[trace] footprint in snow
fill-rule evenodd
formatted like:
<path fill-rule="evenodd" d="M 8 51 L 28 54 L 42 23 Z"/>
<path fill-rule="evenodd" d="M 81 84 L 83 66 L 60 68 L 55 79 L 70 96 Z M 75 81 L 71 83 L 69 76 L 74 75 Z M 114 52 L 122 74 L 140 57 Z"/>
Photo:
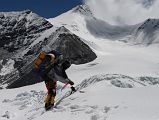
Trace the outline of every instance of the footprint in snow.
<path fill-rule="evenodd" d="M 91 120 L 97 120 L 101 117 L 97 114 L 91 116 Z"/>
<path fill-rule="evenodd" d="M 1 102 L 4 103 L 8 103 L 12 102 L 12 100 L 6 99 L 5 99 Z"/>
<path fill-rule="evenodd" d="M 4 114 L 4 115 L 1 116 L 1 117 L 9 119 L 14 118 L 16 116 L 14 114 L 9 112 L 10 111 L 6 111 Z"/>
<path fill-rule="evenodd" d="M 77 105 L 76 105 L 72 105 L 71 104 L 70 109 L 77 109 L 81 107 Z"/>

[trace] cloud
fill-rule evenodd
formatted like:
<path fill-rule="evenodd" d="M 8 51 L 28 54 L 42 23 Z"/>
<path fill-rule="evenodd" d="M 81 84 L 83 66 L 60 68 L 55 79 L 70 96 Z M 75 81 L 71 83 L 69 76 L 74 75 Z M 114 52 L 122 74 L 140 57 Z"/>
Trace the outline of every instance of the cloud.
<path fill-rule="evenodd" d="M 85 3 L 89 6 L 93 13 L 96 17 L 106 21 L 110 23 L 111 24 L 121 24 L 119 25 L 128 24 L 136 24 L 142 22 L 147 19 L 150 18 L 159 18 L 159 0 L 85 0 Z"/>

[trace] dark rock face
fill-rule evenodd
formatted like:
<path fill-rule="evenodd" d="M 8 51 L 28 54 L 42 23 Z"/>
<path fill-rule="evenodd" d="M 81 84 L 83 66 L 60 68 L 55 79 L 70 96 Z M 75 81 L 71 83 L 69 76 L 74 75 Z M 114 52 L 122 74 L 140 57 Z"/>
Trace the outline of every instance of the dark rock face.
<path fill-rule="evenodd" d="M 95 53 L 83 42 L 80 39 L 80 38 L 75 35 L 65 34 L 60 34 L 59 39 L 59 41 L 57 41 L 53 44 L 56 44 L 58 47 L 56 49 L 62 52 L 65 58 L 70 60 L 72 63 L 77 64 L 82 64 L 87 63 L 93 60 L 97 57 Z"/>
<path fill-rule="evenodd" d="M 87 63 L 93 61 L 97 57 L 95 53 L 91 50 L 89 46 L 84 43 L 79 37 L 75 35 L 70 33 L 69 30 L 64 27 L 62 27 L 57 30 L 58 36 L 54 43 L 51 46 L 51 48 L 55 49 L 59 51 L 61 51 L 61 53 L 65 56 L 63 57 L 71 61 L 71 63 L 76 64 L 82 64 Z"/>
<path fill-rule="evenodd" d="M 7 63 L 10 59 L 14 60 L 14 70 L 10 71 L 12 72 L 5 75 L 1 75 L 0 73 L 0 85 L 7 84 L 6 88 L 15 88 L 34 84 L 42 81 L 42 79 L 35 73 L 33 69 L 33 65 L 34 61 L 41 50 L 47 46 L 49 46 L 50 50 L 56 49 L 60 51 L 61 51 L 65 58 L 69 60 L 74 64 L 81 64 L 89 62 L 93 60 L 97 57 L 95 53 L 77 36 L 72 33 L 67 29 L 65 27 L 61 27 L 56 30 L 55 29 L 49 22 L 44 19 L 45 18 L 40 17 L 28 9 L 27 11 L 19 12 L 0 13 L 0 21 L 3 25 L 0 25 L 0 51 L 1 49 L 0 56 L 0 72 L 2 71 L 1 70 Z"/>
<path fill-rule="evenodd" d="M 34 84 L 44 81 L 40 78 L 41 77 L 37 75 L 33 69 L 32 68 L 30 72 L 29 70 L 29 73 L 24 74 L 18 77 L 18 79 L 16 78 L 12 78 L 11 81 L 7 81 L 7 83 L 9 83 L 7 87 L 7 88 L 11 89 L 9 88 L 16 88 L 25 86 Z"/>

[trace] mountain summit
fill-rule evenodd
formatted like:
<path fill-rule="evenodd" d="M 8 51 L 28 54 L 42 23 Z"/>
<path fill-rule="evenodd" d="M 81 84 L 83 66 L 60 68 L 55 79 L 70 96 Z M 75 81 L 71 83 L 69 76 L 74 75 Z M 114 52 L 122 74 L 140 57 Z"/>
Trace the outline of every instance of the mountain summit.
<path fill-rule="evenodd" d="M 73 12 L 79 13 L 85 15 L 85 16 L 89 16 L 92 17 L 93 15 L 93 14 L 88 5 L 80 5 L 78 6 L 74 8 L 73 7 Z"/>
<path fill-rule="evenodd" d="M 150 19 L 150 18 L 144 21 L 144 22 L 139 25 L 139 27 L 137 27 L 133 34 L 132 40 L 130 40 L 136 44 L 142 44 L 146 45 L 157 44 L 159 43 L 159 38 L 158 40 L 159 36 L 158 34 L 159 32 L 159 19 Z"/>

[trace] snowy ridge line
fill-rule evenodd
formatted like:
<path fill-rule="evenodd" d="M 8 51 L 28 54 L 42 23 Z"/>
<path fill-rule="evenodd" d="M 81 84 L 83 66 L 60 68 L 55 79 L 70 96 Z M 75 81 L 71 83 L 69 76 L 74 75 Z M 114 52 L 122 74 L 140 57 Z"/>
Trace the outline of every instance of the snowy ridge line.
<path fill-rule="evenodd" d="M 142 77 L 133 78 L 125 75 L 117 74 L 107 74 L 105 75 L 96 75 L 84 80 L 83 82 L 82 80 L 82 83 L 76 86 L 76 90 L 80 90 L 87 87 L 92 84 L 94 84 L 98 82 L 103 81 L 110 82 L 110 84 L 112 84 L 114 86 L 122 88 L 129 88 L 138 87 L 136 86 L 140 87 L 144 86 L 155 85 L 159 84 L 159 78 L 151 77 L 146 77 L 148 76 Z"/>

